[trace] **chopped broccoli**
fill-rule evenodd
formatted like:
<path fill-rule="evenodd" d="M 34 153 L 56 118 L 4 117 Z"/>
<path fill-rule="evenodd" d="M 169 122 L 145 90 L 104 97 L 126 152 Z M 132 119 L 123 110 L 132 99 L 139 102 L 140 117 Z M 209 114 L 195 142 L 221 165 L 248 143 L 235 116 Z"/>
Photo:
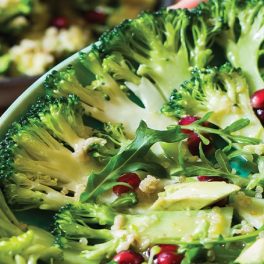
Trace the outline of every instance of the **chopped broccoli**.
<path fill-rule="evenodd" d="M 217 238 L 220 234 L 224 236 L 228 236 L 230 232 L 230 227 L 232 216 L 232 209 L 227 207 L 222 209 L 220 208 L 215 208 L 211 210 L 201 210 L 197 216 L 197 211 L 174 211 L 168 212 L 164 211 L 150 212 L 149 211 L 142 215 L 119 214 L 118 212 L 107 206 L 88 203 L 83 204 L 75 203 L 61 209 L 55 216 L 55 225 L 54 234 L 56 238 L 56 243 L 66 251 L 64 256 L 66 263 L 74 263 L 74 255 L 80 259 L 80 264 L 86 260 L 96 264 L 111 257 L 117 252 L 122 250 L 126 250 L 132 246 L 144 250 L 150 245 L 157 244 L 159 240 L 168 241 L 172 238 L 181 240 L 185 237 L 197 242 L 201 239 L 207 238 Z M 217 217 L 217 224 L 211 222 L 212 217 Z M 226 226 L 223 228 L 218 228 L 219 224 L 218 220 Z M 198 220 L 203 223 L 197 228 L 196 224 Z M 193 235 L 194 230 L 198 231 Z"/>
<path fill-rule="evenodd" d="M 215 35 L 218 34 L 222 27 L 221 14 L 219 10 L 220 6 L 217 0 L 210 3 L 211 8 L 204 6 L 191 12 L 184 9 L 178 10 L 168 10 L 164 9 L 154 14 L 144 13 L 134 20 L 130 20 L 126 21 L 111 32 L 103 35 L 100 40 L 101 42 L 100 50 L 104 59 L 104 64 L 116 80 L 121 80 L 138 85 L 139 80 L 137 76 L 143 77 L 154 83 L 163 100 L 167 100 L 173 88 L 178 88 L 180 84 L 190 76 L 189 67 L 194 66 L 203 67 L 208 64 L 212 56 L 211 46 Z"/>
<path fill-rule="evenodd" d="M 108 139 L 93 136 L 94 131 L 83 123 L 83 109 L 77 97 L 71 95 L 67 98 L 58 98 L 46 97 L 39 100 L 21 121 L 14 124 L 1 144 L 1 150 L 0 175 L 4 182 L 6 195 L 8 196 L 8 202 L 14 206 L 28 208 L 38 207 L 42 209 L 50 209 L 55 210 L 66 204 L 78 199 L 80 194 L 84 189 L 88 174 L 92 171 L 97 169 L 101 166 L 94 158 L 89 155 L 89 151 L 100 150 L 100 146 L 107 144 Z M 104 131 L 105 135 L 113 133 L 112 138 L 122 131 L 108 124 L 108 129 Z M 111 147 L 116 151 L 116 141 L 108 148 L 110 153 Z"/>
<path fill-rule="evenodd" d="M 200 117 L 204 116 L 207 113 L 212 111 L 212 114 L 209 120 L 223 129 L 235 121 L 243 118 L 247 118 L 250 120 L 250 124 L 245 128 L 237 132 L 241 135 L 263 139 L 264 135 L 263 127 L 253 111 L 250 103 L 249 88 L 246 79 L 240 70 L 232 68 L 231 64 L 226 64 L 219 68 L 208 68 L 202 69 L 194 68 L 191 80 L 183 83 L 179 90 L 174 90 L 168 103 L 163 106 L 162 110 L 166 115 L 173 116 L 180 118 L 186 115 L 192 115 Z"/>
<path fill-rule="evenodd" d="M 20 224 L 12 212 L 7 205 L 1 190 L 0 191 L 0 214 L 1 218 L 0 223 L 0 262 L 4 264 L 18 264 L 22 263 L 29 264 L 34 264 L 39 262 L 37 261 L 43 261 L 43 263 L 50 263 L 55 260 L 61 260 L 62 255 L 62 251 L 57 247 L 53 245 L 54 237 L 48 232 L 36 227 L 27 227 L 26 225 Z"/>
<path fill-rule="evenodd" d="M 264 27 L 264 2 L 257 0 L 248 0 L 244 1 L 238 0 L 226 0 L 222 2 L 224 14 L 224 19 L 228 27 L 219 37 L 219 42 L 225 50 L 226 55 L 228 59 L 234 67 L 240 67 L 248 79 L 251 92 L 264 88 L 264 84 L 259 67 L 260 60 L 263 55 Z"/>
<path fill-rule="evenodd" d="M 76 73 L 73 67 L 69 67 L 65 70 L 60 72 L 54 72 L 47 77 L 45 84 L 50 93 L 56 96 L 64 96 L 72 93 L 77 95 L 84 106 L 87 114 L 89 114 L 94 118 L 102 122 L 120 123 L 124 125 L 128 137 L 133 136 L 141 120 L 145 120 L 151 127 L 160 128 L 166 128 L 172 121 L 170 118 L 162 117 L 160 113 L 160 109 L 156 106 L 154 109 L 147 106 L 144 108 L 139 106 L 130 100 L 122 88 L 108 73 L 104 71 L 98 56 L 98 53 L 95 47 L 92 51 L 87 54 L 81 54 L 81 60 L 85 66 L 93 73 L 96 79 L 89 85 L 85 87 L 79 82 L 76 76 Z M 149 82 L 145 82 L 145 89 L 154 89 L 153 84 Z"/>

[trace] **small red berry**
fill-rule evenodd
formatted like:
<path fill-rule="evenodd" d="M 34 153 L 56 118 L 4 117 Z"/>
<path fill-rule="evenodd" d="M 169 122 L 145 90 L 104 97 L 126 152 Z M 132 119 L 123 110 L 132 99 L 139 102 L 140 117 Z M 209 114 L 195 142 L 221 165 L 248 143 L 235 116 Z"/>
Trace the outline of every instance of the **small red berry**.
<path fill-rule="evenodd" d="M 60 16 L 56 17 L 52 20 L 51 25 L 59 29 L 68 28 L 69 26 L 69 22 L 67 18 L 63 16 Z"/>
<path fill-rule="evenodd" d="M 132 189 L 126 186 L 121 185 L 117 185 L 113 187 L 113 192 L 118 196 L 124 193 L 130 192 L 135 190 L 138 188 L 141 181 L 139 177 L 136 173 L 127 173 L 118 178 L 118 182 L 122 182 L 127 183 L 132 187 Z"/>
<path fill-rule="evenodd" d="M 228 204 L 229 200 L 228 201 L 228 197 L 226 197 L 214 203 L 213 206 L 224 207 Z"/>
<path fill-rule="evenodd" d="M 127 251 L 122 251 L 117 254 L 113 259 L 113 260 L 119 264 L 142 264 L 140 263 L 144 262 L 144 258 L 139 254 L 131 250 L 125 250 Z"/>
<path fill-rule="evenodd" d="M 262 109 L 255 109 L 255 112 L 258 118 L 263 125 L 264 123 L 264 108 Z"/>
<path fill-rule="evenodd" d="M 104 13 L 99 11 L 93 10 L 89 11 L 85 14 L 85 17 L 87 21 L 88 22 L 92 24 L 104 24 L 106 23 L 107 15 Z"/>
<path fill-rule="evenodd" d="M 178 246 L 177 245 L 163 244 L 158 246 L 160 247 L 160 250 L 159 254 L 160 254 L 164 252 L 174 252 L 176 253 L 178 249 Z"/>
<path fill-rule="evenodd" d="M 181 263 L 183 259 L 183 255 L 182 254 L 178 254 L 170 251 L 166 252 L 160 253 L 157 255 L 156 263 L 159 264 L 179 264 Z"/>
<path fill-rule="evenodd" d="M 252 95 L 251 100 L 251 104 L 254 109 L 264 108 L 264 89 L 262 89 L 257 91 Z"/>
<path fill-rule="evenodd" d="M 218 181 L 216 182 L 224 181 L 226 182 L 227 180 L 225 178 L 217 176 L 199 176 L 196 178 L 200 181 L 213 182 Z"/>
<path fill-rule="evenodd" d="M 188 125 L 198 120 L 199 120 L 199 118 L 194 116 L 188 116 L 181 118 L 178 123 L 180 124 L 178 125 L 185 126 L 183 125 Z M 182 129 L 182 133 L 187 134 L 187 135 L 193 133 L 193 131 L 186 129 Z"/>
<path fill-rule="evenodd" d="M 201 142 L 201 141 L 200 137 L 195 133 L 191 133 L 193 134 L 190 134 L 187 140 L 187 145 L 190 152 L 193 156 L 198 155 L 199 155 L 199 146 Z"/>

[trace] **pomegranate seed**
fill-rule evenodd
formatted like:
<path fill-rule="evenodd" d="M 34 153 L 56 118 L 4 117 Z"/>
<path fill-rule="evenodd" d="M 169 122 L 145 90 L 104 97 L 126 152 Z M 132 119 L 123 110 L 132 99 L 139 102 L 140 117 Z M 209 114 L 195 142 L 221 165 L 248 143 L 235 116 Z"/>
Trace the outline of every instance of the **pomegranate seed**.
<path fill-rule="evenodd" d="M 87 21 L 88 22 L 92 24 L 105 24 L 107 17 L 108 16 L 104 13 L 98 11 L 92 10 L 93 11 L 88 11 L 85 15 L 85 17 Z"/>
<path fill-rule="evenodd" d="M 226 197 L 222 199 L 213 204 L 213 206 L 223 207 L 227 205 L 229 200 L 228 201 L 228 197 Z"/>
<path fill-rule="evenodd" d="M 264 123 L 264 108 L 260 109 L 255 109 L 255 112 L 258 118 L 263 125 Z"/>
<path fill-rule="evenodd" d="M 178 249 L 178 246 L 177 245 L 163 244 L 158 246 L 160 247 L 160 250 L 159 254 L 160 254 L 164 252 L 174 252 L 176 253 Z"/>
<path fill-rule="evenodd" d="M 188 116 L 181 118 L 178 123 L 180 124 L 178 125 L 188 125 L 198 120 L 199 120 L 199 118 L 194 116 Z M 186 134 L 189 135 L 187 134 L 192 134 L 193 132 L 193 131 L 186 129 L 182 129 L 182 133 Z"/>
<path fill-rule="evenodd" d="M 62 16 L 57 16 L 59 17 L 55 17 L 52 21 L 51 24 L 55 27 L 59 29 L 68 28 L 69 26 L 69 22 L 67 18 Z"/>
<path fill-rule="evenodd" d="M 169 251 L 167 252 L 163 252 L 158 254 L 155 262 L 158 264 L 179 264 L 181 263 L 183 259 L 183 255 L 181 254 L 177 254 L 173 252 Z"/>
<path fill-rule="evenodd" d="M 126 186 L 121 185 L 117 185 L 113 187 L 113 192 L 118 196 L 124 193 L 130 192 L 135 190 L 138 188 L 141 181 L 139 177 L 136 173 L 127 173 L 118 178 L 118 182 L 122 182 L 127 183 L 132 187 L 132 189 Z"/>
<path fill-rule="evenodd" d="M 193 134 L 190 134 L 187 140 L 187 144 L 188 148 L 192 155 L 199 155 L 199 146 L 201 142 L 201 140 L 199 136 L 195 133 L 191 133 Z"/>
<path fill-rule="evenodd" d="M 119 264 L 142 264 L 140 263 L 144 262 L 144 258 L 139 254 L 135 252 L 130 250 L 125 250 L 127 251 L 122 251 L 117 254 L 113 259 L 113 260 Z"/>
<path fill-rule="evenodd" d="M 225 181 L 226 182 L 227 180 L 225 178 L 217 176 L 199 176 L 196 178 L 200 181 L 212 182 L 217 181 L 217 182 L 221 181 Z"/>
<path fill-rule="evenodd" d="M 257 91 L 252 95 L 251 100 L 251 104 L 254 109 L 264 108 L 264 89 L 262 89 Z"/>

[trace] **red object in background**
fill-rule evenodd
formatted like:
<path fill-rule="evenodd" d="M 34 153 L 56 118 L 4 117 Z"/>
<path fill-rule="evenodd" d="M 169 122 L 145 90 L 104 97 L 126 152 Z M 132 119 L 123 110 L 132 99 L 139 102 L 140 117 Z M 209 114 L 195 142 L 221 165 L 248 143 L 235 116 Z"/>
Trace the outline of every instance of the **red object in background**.
<path fill-rule="evenodd" d="M 94 10 L 90 10 L 92 11 L 88 11 L 85 15 L 85 19 L 86 17 L 87 22 L 94 24 L 105 24 L 107 17 L 107 15 L 105 13 Z"/>
<path fill-rule="evenodd" d="M 68 28 L 70 24 L 69 23 L 68 19 L 66 17 L 62 16 L 60 16 L 53 18 L 53 19 L 51 23 L 51 25 L 59 29 L 61 29 Z"/>

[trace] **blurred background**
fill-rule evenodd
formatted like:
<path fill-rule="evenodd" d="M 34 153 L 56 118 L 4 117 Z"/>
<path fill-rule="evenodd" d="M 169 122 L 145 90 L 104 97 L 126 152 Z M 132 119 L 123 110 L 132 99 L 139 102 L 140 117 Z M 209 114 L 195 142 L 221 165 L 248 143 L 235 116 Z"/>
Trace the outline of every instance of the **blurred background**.
<path fill-rule="evenodd" d="M 167 6 L 175 2 L 168 0 L 66 0 L 0 0 L 0 114 L 32 83 L 41 75 L 58 63 L 69 56 L 93 42 L 104 32 L 112 28 L 127 18 L 135 18 L 142 10 L 155 10 Z"/>

